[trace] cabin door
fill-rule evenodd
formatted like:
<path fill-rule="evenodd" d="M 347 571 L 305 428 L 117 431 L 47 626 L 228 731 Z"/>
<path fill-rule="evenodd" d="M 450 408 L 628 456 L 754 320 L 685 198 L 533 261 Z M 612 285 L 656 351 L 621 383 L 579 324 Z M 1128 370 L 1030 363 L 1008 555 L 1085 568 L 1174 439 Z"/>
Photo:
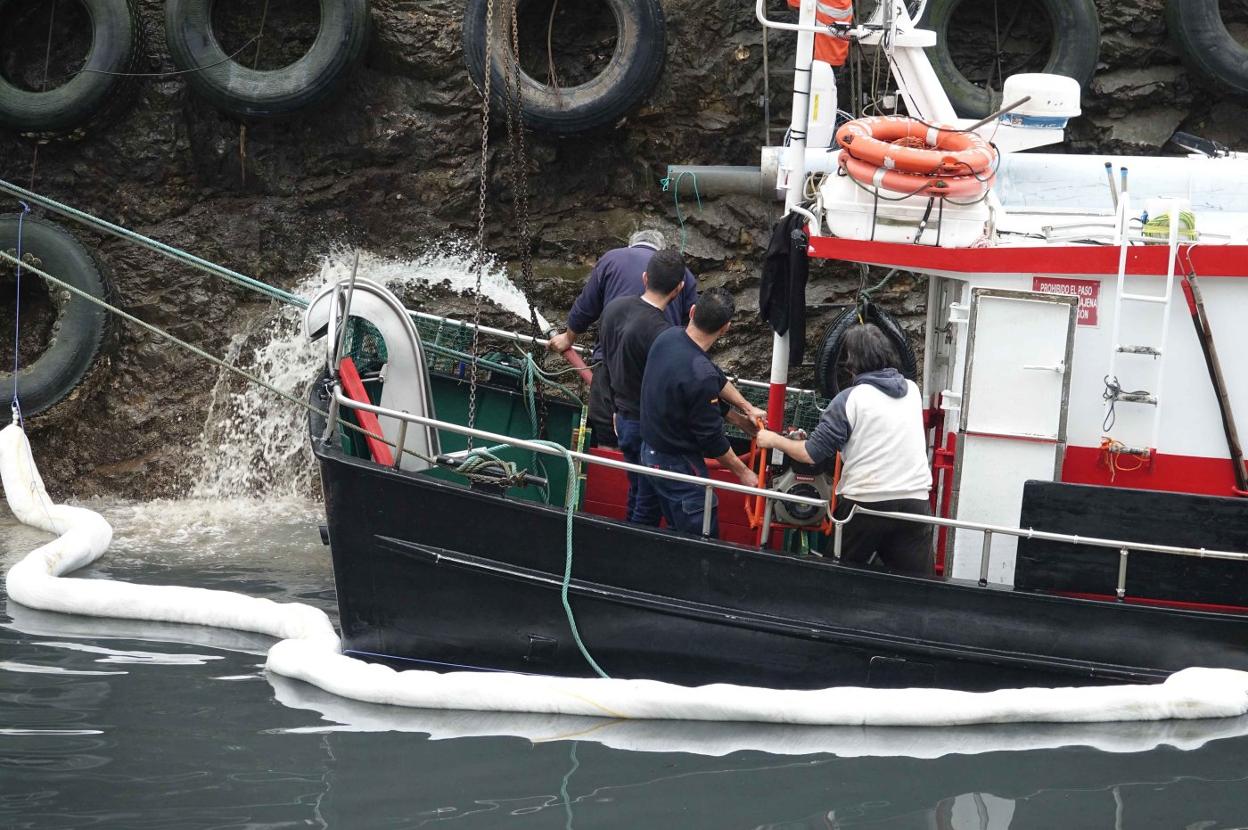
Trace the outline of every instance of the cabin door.
<path fill-rule="evenodd" d="M 1058 480 L 1065 450 L 1069 383 L 1077 306 L 1076 297 L 1021 291 L 974 288 L 969 318 L 951 515 L 960 520 L 1012 527 L 1018 527 L 1023 486 L 1027 480 Z M 951 574 L 957 578 L 979 579 L 984 548 L 984 534 L 978 531 L 955 530 Z M 1006 534 L 992 534 L 987 576 L 989 582 L 1013 585 L 1017 538 Z"/>

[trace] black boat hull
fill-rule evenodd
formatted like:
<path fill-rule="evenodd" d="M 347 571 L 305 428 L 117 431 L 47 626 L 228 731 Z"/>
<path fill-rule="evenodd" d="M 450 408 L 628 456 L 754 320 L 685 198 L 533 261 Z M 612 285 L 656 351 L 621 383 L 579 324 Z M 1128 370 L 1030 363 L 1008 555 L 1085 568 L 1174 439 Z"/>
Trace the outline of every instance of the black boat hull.
<path fill-rule="evenodd" d="M 1248 669 L 1248 618 L 1238 615 L 1131 605 L 1029 593 L 956 581 L 901 576 L 646 529 L 592 516 L 575 518 L 573 575 L 568 594 L 584 643 L 602 668 L 612 676 L 655 679 L 689 685 L 721 682 L 780 688 L 816 688 L 840 685 L 919 686 L 979 690 L 1026 685 L 1066 685 L 1156 681 L 1179 669 L 1195 665 Z M 576 647 L 559 594 L 565 562 L 565 514 L 559 509 L 376 466 L 313 440 L 323 480 L 345 649 L 358 656 L 408 667 L 420 665 L 582 676 L 593 674 Z"/>

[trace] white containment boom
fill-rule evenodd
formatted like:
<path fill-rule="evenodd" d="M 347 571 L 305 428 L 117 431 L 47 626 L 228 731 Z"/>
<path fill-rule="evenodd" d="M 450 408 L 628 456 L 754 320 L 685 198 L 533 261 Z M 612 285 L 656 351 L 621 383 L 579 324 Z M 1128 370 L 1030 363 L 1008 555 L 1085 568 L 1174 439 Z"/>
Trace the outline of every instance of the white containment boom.
<path fill-rule="evenodd" d="M 1199 668 L 1184 669 L 1158 685 L 1011 689 L 980 693 L 925 689 L 882 690 L 847 687 L 818 690 L 779 690 L 717 684 L 693 688 L 646 680 L 552 677 L 482 672 L 399 671 L 341 655 L 339 640 L 325 612 L 301 603 L 277 603 L 230 592 L 184 587 L 134 585 L 110 580 L 65 578 L 66 574 L 96 561 L 109 546 L 113 530 L 99 514 L 87 509 L 55 504 L 48 497 L 23 430 L 13 424 L 0 431 L 0 475 L 11 511 L 20 521 L 59 536 L 26 556 L 7 572 L 9 600 L 43 610 L 101 617 L 196 624 L 263 633 L 280 639 L 268 652 L 267 670 L 358 701 L 409 707 L 560 714 L 614 718 L 760 722 L 819 725 L 938 726 L 1022 722 L 1100 722 L 1233 717 L 1248 713 L 1248 672 Z"/>

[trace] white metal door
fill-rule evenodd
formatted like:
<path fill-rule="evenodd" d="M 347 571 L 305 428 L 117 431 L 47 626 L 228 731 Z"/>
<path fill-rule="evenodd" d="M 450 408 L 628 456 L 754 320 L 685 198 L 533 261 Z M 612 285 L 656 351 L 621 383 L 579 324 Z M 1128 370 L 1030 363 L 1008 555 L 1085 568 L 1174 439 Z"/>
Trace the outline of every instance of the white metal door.
<path fill-rule="evenodd" d="M 972 292 L 953 496 L 953 517 L 963 520 L 1014 527 L 1018 524 L 1023 485 L 1028 479 L 1055 480 L 1059 477 L 1065 447 L 1067 404 L 1077 305 L 1076 297 L 1032 292 L 976 288 Z M 952 576 L 976 580 L 981 574 L 983 533 L 961 530 L 954 532 Z M 1012 585 L 1017 539 L 1010 535 L 993 534 L 987 580 Z"/>

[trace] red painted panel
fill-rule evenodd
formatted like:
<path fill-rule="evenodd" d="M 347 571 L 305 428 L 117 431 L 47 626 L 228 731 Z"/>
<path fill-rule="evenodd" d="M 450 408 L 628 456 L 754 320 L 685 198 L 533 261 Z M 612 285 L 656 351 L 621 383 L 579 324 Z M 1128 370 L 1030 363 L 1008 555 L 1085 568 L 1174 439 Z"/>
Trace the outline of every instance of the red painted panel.
<path fill-rule="evenodd" d="M 1124 598 L 1123 603 L 1151 606 L 1223 613 L 1248 614 L 1248 607 L 1167 600 L 1144 598 L 1136 598 L 1128 596 Z M 1074 598 L 1113 602 L 1117 601 L 1116 597 L 1112 595 L 1072 592 L 1051 592 L 1056 595 Z"/>
<path fill-rule="evenodd" d="M 1066 449 L 1061 478 L 1065 482 L 1222 496 L 1233 496 L 1235 484 L 1232 465 L 1229 459 L 1157 454 L 1137 470 L 1120 470 L 1112 476 L 1099 448 L 1070 446 Z M 1123 457 L 1122 464 L 1133 465 L 1136 459 Z"/>
<path fill-rule="evenodd" d="M 339 367 L 339 373 L 345 395 L 356 402 L 371 404 L 353 360 L 348 357 L 341 360 Z M 394 459 L 389 446 L 376 438 L 366 435 L 365 439 L 373 460 L 385 466 L 393 466 Z M 360 410 L 352 410 L 359 426 L 368 431 L 377 435 L 383 435 L 378 419 L 373 413 Z"/>
<path fill-rule="evenodd" d="M 964 248 L 957 249 L 908 244 L 844 239 L 832 237 L 815 237 L 810 239 L 808 255 L 813 258 L 834 259 L 918 270 L 966 273 L 1017 274 L 1031 276 L 1040 273 L 1052 275 L 1112 275 L 1118 272 L 1119 247 L 1113 246 L 1059 246 Z M 1180 262 L 1190 262 L 1200 277 L 1248 277 L 1248 246 L 1240 245 L 1180 245 Z M 1129 274 L 1165 276 L 1168 263 L 1168 248 L 1164 245 L 1142 245 L 1129 248 L 1126 268 Z"/>

